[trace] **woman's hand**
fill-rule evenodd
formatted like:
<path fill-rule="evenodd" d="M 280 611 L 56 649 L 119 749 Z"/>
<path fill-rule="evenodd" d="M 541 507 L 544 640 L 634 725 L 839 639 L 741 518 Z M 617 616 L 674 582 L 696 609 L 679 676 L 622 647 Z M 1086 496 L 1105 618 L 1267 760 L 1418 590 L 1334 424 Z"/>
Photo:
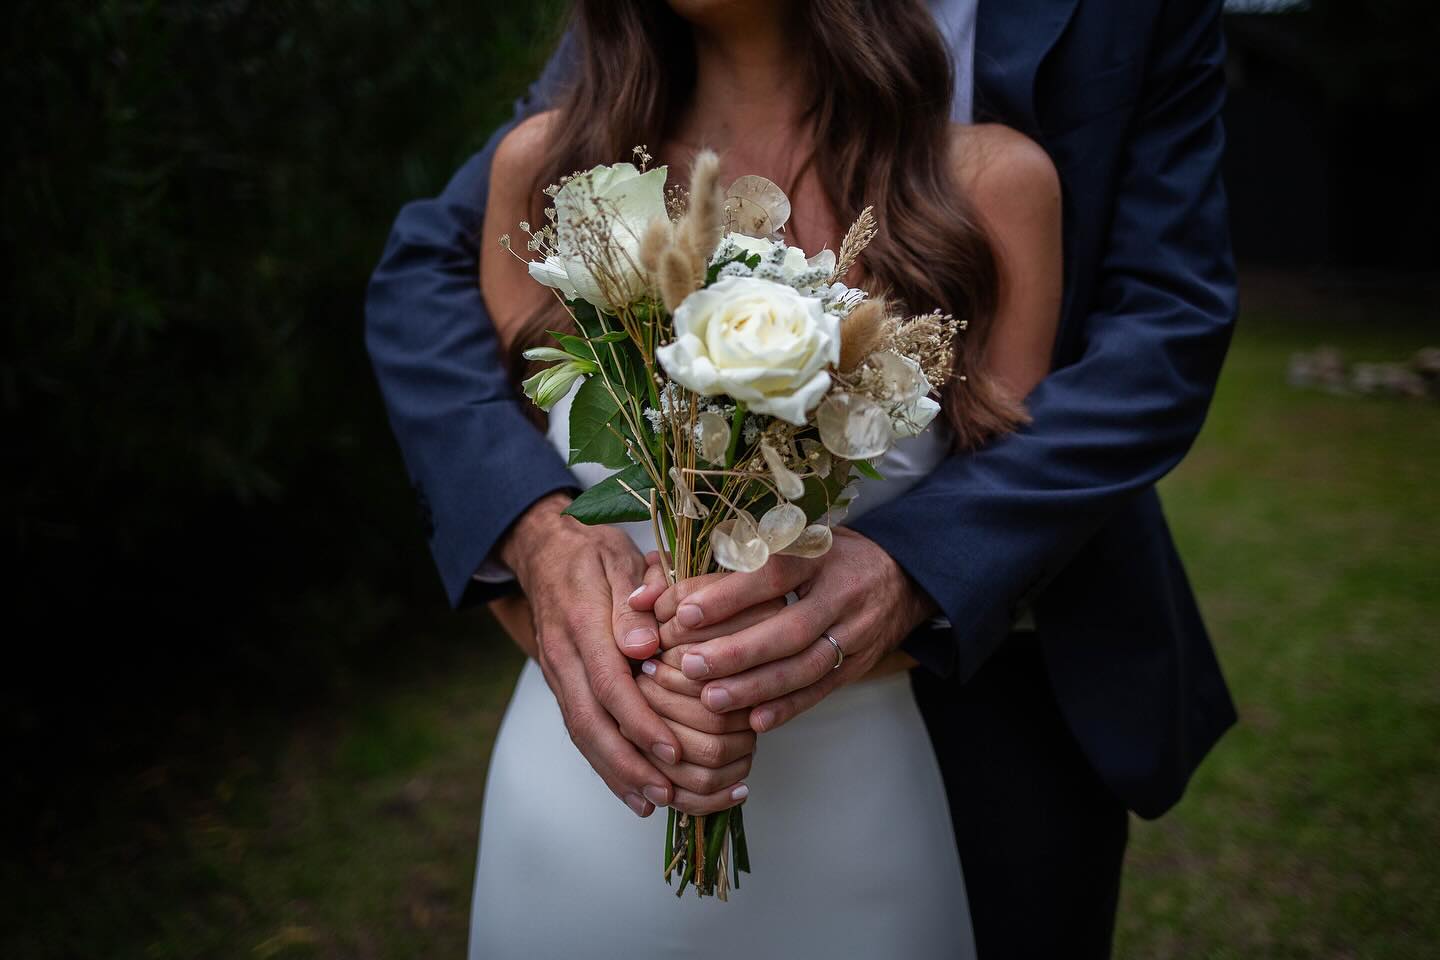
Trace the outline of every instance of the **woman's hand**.
<path fill-rule="evenodd" d="M 846 528 L 836 528 L 833 548 L 818 560 L 776 556 L 757 572 L 715 574 L 683 581 L 657 595 L 652 608 L 661 625 L 661 647 L 666 651 L 650 673 L 655 682 L 677 696 L 697 696 L 704 707 L 721 716 L 747 710 L 749 727 L 758 733 L 774 729 L 814 705 L 839 686 L 862 677 L 939 609 L 878 544 Z M 647 575 L 647 587 L 631 599 L 638 610 L 656 591 L 653 576 Z M 839 657 L 826 632 L 838 642 L 845 657 L 836 669 Z M 794 590 L 800 599 L 786 606 L 783 597 Z"/>
<path fill-rule="evenodd" d="M 756 737 L 749 724 L 748 711 L 715 712 L 702 705 L 698 698 L 701 684 L 686 680 L 678 671 L 653 659 L 646 659 L 636 683 L 652 709 L 664 720 L 680 743 L 684 762 L 658 765 L 674 785 L 673 808 L 695 815 L 707 815 L 730 807 L 749 794 L 743 780 L 750 772 Z M 650 614 L 655 603 L 667 588 L 658 552 L 653 551 L 646 556 L 647 570 L 643 584 L 628 597 L 627 607 Z M 660 652 L 658 641 L 639 657 Z M 624 649 L 628 657 L 638 657 L 633 649 Z M 755 610 L 772 611 L 762 603 Z M 662 679 L 662 671 L 675 674 Z"/>
<path fill-rule="evenodd" d="M 733 806 L 748 795 L 748 787 L 743 781 L 750 771 L 757 737 L 749 725 L 748 712 L 744 710 L 717 713 L 706 708 L 693 693 L 676 692 L 656 680 L 656 660 L 644 663 L 644 674 L 637 678 L 641 693 L 681 743 L 684 760 L 676 764 L 659 763 L 660 769 L 675 787 L 671 807 L 693 815 L 707 815 Z"/>

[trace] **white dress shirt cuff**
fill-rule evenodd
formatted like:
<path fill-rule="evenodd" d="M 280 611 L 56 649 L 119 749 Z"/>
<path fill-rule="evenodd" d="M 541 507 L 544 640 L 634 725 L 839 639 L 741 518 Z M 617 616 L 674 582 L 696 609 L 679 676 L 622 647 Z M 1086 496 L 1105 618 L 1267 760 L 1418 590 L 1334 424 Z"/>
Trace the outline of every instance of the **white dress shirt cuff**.
<path fill-rule="evenodd" d="M 492 583 L 506 583 L 516 579 L 513 571 L 497 559 L 488 556 L 472 575 L 473 579 L 481 582 Z"/>

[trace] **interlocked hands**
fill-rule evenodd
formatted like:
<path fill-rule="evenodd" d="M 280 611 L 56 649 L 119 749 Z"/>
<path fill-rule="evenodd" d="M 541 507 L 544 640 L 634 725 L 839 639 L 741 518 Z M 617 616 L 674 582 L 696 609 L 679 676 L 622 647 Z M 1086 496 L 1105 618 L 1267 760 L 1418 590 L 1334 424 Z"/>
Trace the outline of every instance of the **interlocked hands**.
<path fill-rule="evenodd" d="M 713 574 L 668 586 L 658 565 L 658 553 L 643 558 L 625 534 L 611 527 L 587 527 L 560 513 L 569 497 L 557 493 L 538 502 L 523 516 L 501 546 L 501 557 L 514 571 L 529 600 L 534 629 L 533 654 L 556 697 L 572 740 L 607 786 L 641 818 L 663 804 L 691 814 L 710 814 L 744 800 L 758 733 L 777 728 L 842 685 L 863 677 L 936 609 L 879 546 L 852 531 L 837 528 L 833 549 L 821 559 L 776 557 L 754 574 Z M 830 633 L 845 651 L 842 665 L 834 670 L 838 654 L 823 634 Z"/>

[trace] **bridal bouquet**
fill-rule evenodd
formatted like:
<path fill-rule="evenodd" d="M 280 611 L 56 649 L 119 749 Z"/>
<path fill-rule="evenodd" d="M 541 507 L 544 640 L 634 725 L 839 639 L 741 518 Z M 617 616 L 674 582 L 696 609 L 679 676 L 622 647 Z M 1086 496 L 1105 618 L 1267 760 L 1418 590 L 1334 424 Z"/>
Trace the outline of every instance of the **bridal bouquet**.
<path fill-rule="evenodd" d="M 532 278 L 555 290 L 573 323 L 569 331 L 551 331 L 555 345 L 529 350 L 526 358 L 553 363 L 523 383 L 524 393 L 547 412 L 579 383 L 569 413 L 569 463 L 598 463 L 616 471 L 578 496 L 565 512 L 586 524 L 649 521 L 670 582 L 716 570 L 755 571 L 773 555 L 822 556 L 832 545 L 832 529 L 852 494 L 851 473 L 879 478 L 871 462 L 899 439 L 923 431 L 940 408 L 930 394 L 949 376 L 959 323 L 947 315 L 893 316 L 883 302 L 841 282 L 878 229 L 869 207 L 848 231 L 838 253 L 827 249 L 810 256 L 780 239 L 791 205 L 778 186 L 750 175 L 721 190 L 716 155 L 707 151 L 696 158 L 688 191 L 668 184 L 666 167 L 647 168 L 649 154 L 636 147 L 637 162 L 594 167 L 545 190 L 553 202 L 544 225 L 519 224 L 536 259 L 526 261 Z M 692 882 L 699 896 L 726 894 L 750 868 L 740 805 L 706 818 L 668 811 L 663 863 L 665 881 L 679 873 L 678 897 Z"/>

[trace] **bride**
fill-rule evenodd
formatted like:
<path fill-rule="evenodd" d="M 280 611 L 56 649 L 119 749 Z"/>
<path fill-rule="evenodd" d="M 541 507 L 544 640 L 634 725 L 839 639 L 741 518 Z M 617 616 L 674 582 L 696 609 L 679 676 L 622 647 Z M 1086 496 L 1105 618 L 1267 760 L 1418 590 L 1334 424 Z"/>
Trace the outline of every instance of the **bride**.
<path fill-rule="evenodd" d="M 921 0 L 580 0 L 575 6 L 576 78 L 554 110 L 532 117 L 505 136 L 492 167 L 482 250 L 522 220 L 543 222 L 541 188 L 580 168 L 628 159 L 631 146 L 644 143 L 679 183 L 702 147 L 721 154 L 721 182 L 756 173 L 779 183 L 794 204 L 785 240 L 809 252 L 838 247 L 844 228 L 864 205 L 874 204 L 882 231 L 845 282 L 900 301 L 913 313 L 939 308 L 969 322 L 957 350 L 958 369 L 931 430 L 901 442 L 877 463 L 884 481 L 864 481 L 850 516 L 897 495 L 939 463 L 1024 422 L 1020 399 L 1047 373 L 1060 305 L 1059 193 L 1053 168 L 1038 145 L 1006 127 L 950 124 L 951 67 L 941 37 Z M 756 739 L 745 712 L 712 713 L 676 669 L 680 647 L 647 664 L 639 688 L 684 743 L 703 733 L 725 748 L 664 770 L 675 781 L 674 808 L 705 814 L 753 797 L 745 818 L 753 869 L 726 903 L 676 897 L 661 881 L 662 830 L 647 799 L 624 808 L 576 750 L 539 665 L 527 607 L 560 600 L 536 595 L 494 608 L 528 658 L 494 744 L 485 793 L 471 923 L 471 958 L 768 956 L 973 957 L 965 887 L 940 772 L 909 684 L 913 660 L 898 650 L 809 711 Z M 562 321 L 551 296 L 510 256 L 482 256 L 481 291 L 518 376 L 521 352 Z M 568 397 L 551 412 L 546 434 L 560 452 L 568 451 Z M 641 553 L 655 548 L 647 524 L 623 526 Z M 593 464 L 573 468 L 587 487 L 610 472 Z"/>

